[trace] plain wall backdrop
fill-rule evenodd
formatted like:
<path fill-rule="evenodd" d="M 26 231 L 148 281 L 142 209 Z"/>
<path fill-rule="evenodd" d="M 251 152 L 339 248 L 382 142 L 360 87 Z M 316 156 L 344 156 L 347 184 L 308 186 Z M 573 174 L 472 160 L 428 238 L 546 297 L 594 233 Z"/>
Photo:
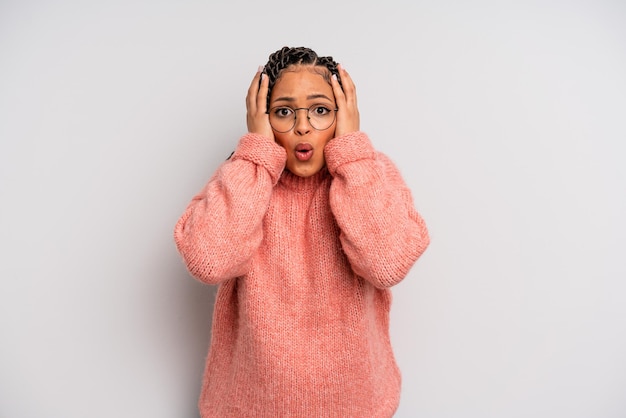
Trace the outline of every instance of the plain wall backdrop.
<path fill-rule="evenodd" d="M 162 0 L 58 1 L 0 1 L 0 418 L 105 418 L 109 417 L 194 418 L 216 290 L 189 277 L 172 240 L 173 226 L 189 202 L 245 132 L 245 93 L 258 66 L 283 45 L 310 47 L 343 63 L 357 84 L 363 131 L 399 166 L 430 229 L 433 243 L 405 280 L 394 289 L 391 338 L 404 379 L 399 417 L 450 418 L 622 418 L 626 416 L 626 90 L 626 3 L 619 1 L 351 1 L 287 2 Z"/>

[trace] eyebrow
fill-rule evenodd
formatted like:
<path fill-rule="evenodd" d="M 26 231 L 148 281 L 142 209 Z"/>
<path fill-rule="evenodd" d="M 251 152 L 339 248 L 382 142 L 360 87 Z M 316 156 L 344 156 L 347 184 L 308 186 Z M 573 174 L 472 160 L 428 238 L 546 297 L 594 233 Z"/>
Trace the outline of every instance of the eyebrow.
<path fill-rule="evenodd" d="M 312 100 L 322 98 L 328 100 L 332 102 L 332 100 L 327 96 L 323 94 L 313 94 L 306 97 L 306 100 Z M 275 101 L 283 101 L 292 102 L 296 101 L 296 99 L 292 97 L 288 97 L 287 96 L 283 97 L 279 97 L 274 100 Z"/>

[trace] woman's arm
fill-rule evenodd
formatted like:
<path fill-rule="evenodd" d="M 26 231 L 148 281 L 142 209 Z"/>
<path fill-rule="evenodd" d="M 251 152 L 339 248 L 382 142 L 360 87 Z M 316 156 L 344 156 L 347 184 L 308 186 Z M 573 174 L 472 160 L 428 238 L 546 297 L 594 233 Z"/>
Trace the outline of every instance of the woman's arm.
<path fill-rule="evenodd" d="M 330 205 L 341 231 L 340 236 L 342 247 L 355 273 L 369 281 L 379 289 L 395 285 L 407 275 L 410 269 L 429 244 L 429 236 L 424 221 L 415 209 L 410 191 L 393 163 L 384 155 L 375 151 L 367 136 L 362 132 L 353 132 L 330 140 L 325 149 L 326 164 L 333 177 L 330 192 Z"/>
<path fill-rule="evenodd" d="M 265 109 L 268 90 L 268 78 L 262 76 L 260 67 L 250 85 L 246 98 L 248 134 L 242 137 L 234 153 L 217 171 L 206 186 L 191 202 L 175 226 L 175 242 L 191 274 L 202 282 L 215 283 L 245 274 L 249 261 L 262 240 L 262 220 L 267 210 L 273 187 L 277 183 L 286 161 L 286 151 L 275 142 Z"/>
<path fill-rule="evenodd" d="M 341 230 L 340 237 L 343 249 L 355 273 L 369 281 L 379 289 L 395 285 L 405 277 L 412 266 L 429 244 L 429 237 L 424 221 L 414 208 L 411 194 L 394 164 L 384 155 L 375 151 L 369 139 L 360 129 L 360 121 L 355 84 L 341 64 L 338 68 L 342 83 L 342 87 L 334 76 L 331 81 L 338 108 L 335 137 L 326 146 L 324 152 L 329 171 L 334 178 L 330 190 L 330 206 Z"/>
<path fill-rule="evenodd" d="M 262 240 L 262 220 L 267 210 L 272 190 L 282 172 L 286 158 L 284 149 L 274 142 L 263 136 L 249 133 L 242 137 L 235 152 L 229 160 L 222 164 L 202 191 L 194 197 L 175 227 L 175 241 L 188 269 L 193 276 L 204 282 L 214 284 L 224 280 L 242 275 L 246 272 L 249 261 Z"/>

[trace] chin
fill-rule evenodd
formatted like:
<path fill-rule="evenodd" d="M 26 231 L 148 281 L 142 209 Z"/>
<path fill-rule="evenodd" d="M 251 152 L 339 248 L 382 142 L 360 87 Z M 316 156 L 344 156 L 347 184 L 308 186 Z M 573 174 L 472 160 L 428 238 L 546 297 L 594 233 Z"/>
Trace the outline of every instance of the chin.
<path fill-rule="evenodd" d="M 321 167 L 317 168 L 303 168 L 297 167 L 289 168 L 288 166 L 288 170 L 293 174 L 300 177 L 307 178 L 305 177 L 310 177 L 318 173 L 321 169 Z"/>

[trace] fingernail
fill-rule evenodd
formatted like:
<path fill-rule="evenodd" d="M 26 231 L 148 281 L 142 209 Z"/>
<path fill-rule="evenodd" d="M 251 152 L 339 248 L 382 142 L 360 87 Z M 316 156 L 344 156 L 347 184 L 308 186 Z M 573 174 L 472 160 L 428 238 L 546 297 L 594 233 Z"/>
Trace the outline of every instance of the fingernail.
<path fill-rule="evenodd" d="M 336 81 L 338 81 L 338 79 L 337 74 L 332 74 L 332 78 Z"/>
<path fill-rule="evenodd" d="M 258 71 L 256 72 L 262 72 L 264 68 L 263 64 L 262 66 L 261 64 L 258 68 Z"/>

